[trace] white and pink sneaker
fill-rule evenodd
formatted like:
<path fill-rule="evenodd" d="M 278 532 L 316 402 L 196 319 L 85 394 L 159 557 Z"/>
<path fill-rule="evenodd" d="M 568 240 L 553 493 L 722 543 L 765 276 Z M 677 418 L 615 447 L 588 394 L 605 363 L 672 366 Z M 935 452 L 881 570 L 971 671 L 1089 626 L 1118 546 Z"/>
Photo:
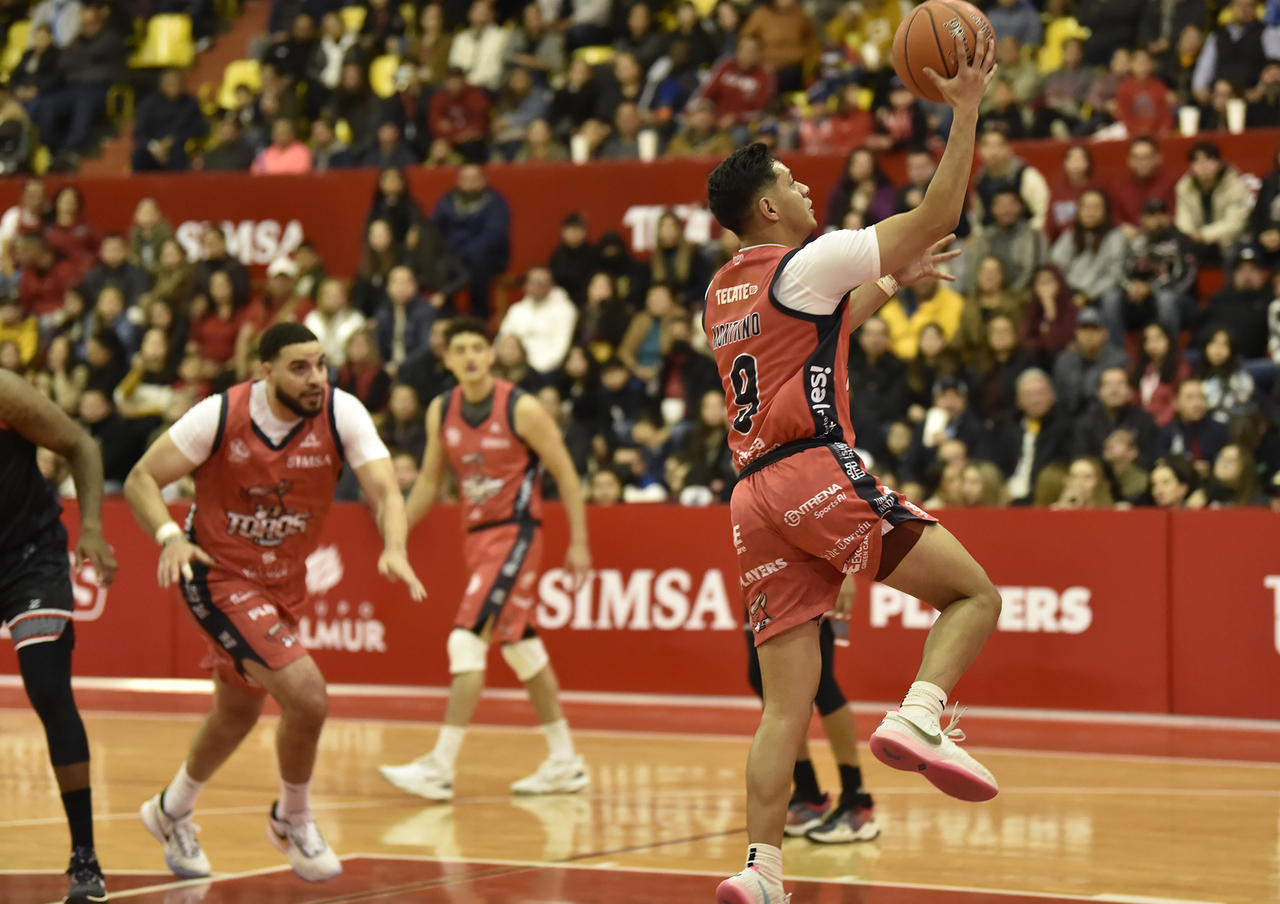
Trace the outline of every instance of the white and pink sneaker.
<path fill-rule="evenodd" d="M 722 881 L 717 889 L 716 898 L 717 904 L 788 904 L 791 895 L 784 893 L 780 884 L 775 887 L 770 886 L 755 866 L 748 866 L 741 872 Z"/>
<path fill-rule="evenodd" d="M 945 730 L 937 723 L 922 725 L 896 708 L 888 713 L 870 738 L 870 750 L 879 761 L 898 770 L 919 772 L 938 789 L 957 799 L 974 802 L 990 800 L 997 795 L 999 787 L 992 773 L 955 743 L 964 740 L 964 734 L 958 727 L 962 713 L 957 706 Z"/>

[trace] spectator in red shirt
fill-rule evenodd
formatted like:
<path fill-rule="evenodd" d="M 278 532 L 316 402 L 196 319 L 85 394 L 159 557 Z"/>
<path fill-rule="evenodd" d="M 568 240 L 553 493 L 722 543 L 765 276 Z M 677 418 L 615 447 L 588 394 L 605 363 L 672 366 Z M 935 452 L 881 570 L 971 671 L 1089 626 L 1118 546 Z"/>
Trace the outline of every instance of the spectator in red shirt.
<path fill-rule="evenodd" d="M 1163 81 L 1153 75 L 1154 63 L 1149 53 L 1144 49 L 1135 49 L 1131 55 L 1131 74 L 1121 81 L 1116 93 L 1117 119 L 1125 124 L 1129 135 L 1159 135 L 1168 130 L 1172 123 L 1172 112 L 1168 99 L 1169 90 Z"/>
<path fill-rule="evenodd" d="M 803 120 L 800 127 L 803 148 L 807 153 L 835 152 L 847 154 L 865 143 L 875 129 L 875 120 L 871 113 L 861 108 L 858 102 L 859 86 L 851 83 L 842 89 L 836 109 L 829 115 L 815 120 Z"/>
<path fill-rule="evenodd" d="M 69 261 L 76 269 L 78 277 L 83 277 L 96 265 L 99 251 L 100 237 L 97 229 L 82 220 L 83 196 L 75 186 L 68 185 L 59 190 L 55 199 L 54 221 L 45 229 L 45 236 L 50 247 Z"/>
<path fill-rule="evenodd" d="M 1143 207 L 1148 199 L 1155 198 L 1163 199 L 1171 211 L 1176 207 L 1175 187 L 1179 176 L 1164 166 L 1159 147 L 1151 137 L 1142 136 L 1131 140 L 1128 157 L 1128 172 L 1112 181 L 1108 192 L 1113 220 L 1131 238 L 1139 234 Z"/>
<path fill-rule="evenodd" d="M 722 60 L 714 69 L 697 96 L 711 101 L 715 104 L 718 120 L 722 128 L 729 129 L 738 143 L 746 143 L 750 137 L 749 126 L 762 117 L 776 96 L 777 84 L 772 67 L 764 63 L 759 39 L 750 35 L 740 35 L 734 56 Z"/>
<path fill-rule="evenodd" d="M 67 290 L 77 285 L 81 277 L 80 273 L 71 262 L 54 253 L 43 236 L 37 233 L 30 233 L 19 237 L 17 245 L 17 261 L 23 270 L 18 287 L 18 298 L 25 314 L 41 316 L 55 312 L 62 306 L 64 296 Z"/>
<path fill-rule="evenodd" d="M 209 282 L 209 307 L 205 314 L 194 321 L 189 335 L 189 346 L 201 359 L 201 379 L 214 380 L 229 372 L 233 375 L 240 367 L 240 352 L 246 352 L 247 340 L 254 330 L 255 316 L 261 310 L 238 295 L 228 274 L 221 270 L 212 272 Z"/>
<path fill-rule="evenodd" d="M 1051 184 L 1048 214 L 1046 218 L 1045 231 L 1050 243 L 1054 242 L 1065 228 L 1069 228 L 1075 221 L 1079 200 L 1085 191 L 1100 190 L 1101 186 L 1093 177 L 1093 159 L 1090 150 L 1085 145 L 1074 145 L 1068 148 L 1064 157 L 1062 169 Z"/>
<path fill-rule="evenodd" d="M 455 150 L 469 161 L 480 162 L 487 160 L 487 142 L 489 130 L 490 101 L 483 90 L 467 83 L 462 68 L 450 67 L 442 88 L 433 95 L 429 106 L 428 123 L 434 137 L 446 139 Z"/>

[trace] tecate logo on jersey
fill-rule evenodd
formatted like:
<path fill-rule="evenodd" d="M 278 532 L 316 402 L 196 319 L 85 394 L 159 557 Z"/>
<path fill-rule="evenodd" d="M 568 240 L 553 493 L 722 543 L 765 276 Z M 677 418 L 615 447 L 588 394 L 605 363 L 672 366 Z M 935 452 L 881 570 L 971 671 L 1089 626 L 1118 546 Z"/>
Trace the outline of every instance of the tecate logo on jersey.
<path fill-rule="evenodd" d="M 810 392 L 809 397 L 811 408 L 816 411 L 828 410 L 831 406 L 828 400 L 828 391 L 832 369 L 811 365 L 809 369 L 809 378 Z"/>
<path fill-rule="evenodd" d="M 789 526 L 797 526 L 803 517 L 813 511 L 824 502 L 840 493 L 841 488 L 836 483 L 820 492 L 795 509 L 787 511 L 784 515 L 784 519 Z"/>
<path fill-rule="evenodd" d="M 759 286 L 751 284 L 739 284 L 723 289 L 717 289 L 715 293 L 717 304 L 724 305 L 746 300 L 755 295 L 759 292 Z"/>

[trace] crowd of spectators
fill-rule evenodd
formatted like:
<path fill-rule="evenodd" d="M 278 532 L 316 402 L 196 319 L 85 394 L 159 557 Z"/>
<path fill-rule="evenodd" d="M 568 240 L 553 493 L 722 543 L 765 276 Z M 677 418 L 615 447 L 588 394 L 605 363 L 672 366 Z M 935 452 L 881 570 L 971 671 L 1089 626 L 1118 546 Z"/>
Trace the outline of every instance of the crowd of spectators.
<path fill-rule="evenodd" d="M 269 33 L 256 42 L 262 83 L 234 85 L 234 103 L 204 119 L 177 74 L 140 102 L 135 123 L 134 169 L 181 171 L 194 164 L 185 148 L 198 150 L 194 163 L 206 169 L 250 169 L 256 173 L 294 173 L 335 167 L 634 158 L 719 152 L 756 139 L 781 149 L 847 153 L 860 146 L 880 151 L 940 142 L 950 125 L 948 108 L 919 100 L 903 87 L 890 65 L 892 38 L 912 4 L 909 0 L 765 0 L 757 3 L 729 0 L 604 2 L 600 0 L 445 0 L 396 4 L 391 0 L 273 0 Z M 981 127 L 1012 138 L 1084 136 L 1120 139 L 1171 132 L 1185 110 L 1203 132 L 1280 125 L 1280 0 L 980 0 L 997 33 L 1000 68 L 982 109 Z M 53 101 L 32 114 L 43 136 L 53 134 L 74 103 L 100 104 L 101 81 L 79 62 Z M 35 46 L 14 76 L 31 92 L 46 68 Z M 46 0 L 41 5 L 75 3 L 80 0 Z M 363 17 L 343 15 L 361 6 Z"/>
<path fill-rule="evenodd" d="M 51 200 L 39 179 L 27 182 L 20 203 L 0 217 L 0 366 L 23 373 L 103 442 L 109 485 L 118 485 L 152 436 L 203 397 L 256 374 L 255 339 L 282 318 L 308 324 L 326 349 L 335 385 L 355 394 L 376 415 L 407 487 L 422 460 L 424 406 L 454 383 L 443 362 L 442 336 L 448 318 L 465 310 L 495 324 L 497 373 L 539 397 L 559 423 L 595 503 L 668 499 L 693 504 L 729 499 L 737 475 L 727 449 L 726 401 L 699 322 L 708 281 L 739 248 L 732 232 L 696 245 L 673 210 L 660 215 L 649 260 L 635 258 L 614 224 L 588 224 L 580 214 L 566 217 L 542 264 L 527 271 L 512 303 L 490 313 L 496 280 L 509 266 L 510 211 L 479 165 L 467 164 L 446 194 L 421 206 L 399 169 L 383 170 L 363 226 L 364 252 L 356 274 L 333 274 L 309 243 L 272 262 L 258 287 L 219 227 L 208 227 L 192 260 L 153 200 L 140 202 L 128 233 L 103 235 L 85 217 L 80 192 L 66 185 Z M 1001 131 L 983 133 L 956 282 L 923 281 L 891 299 L 852 336 L 848 383 L 858 446 L 881 480 L 923 505 L 1212 505 L 1280 502 L 1276 364 L 1280 358 L 1280 204 L 1280 157 L 1253 200 L 1241 177 L 1210 142 L 1196 144 L 1185 161 L 1165 161 L 1157 142 L 1133 139 L 1126 170 L 1107 182 L 1094 178 L 1087 146 L 1071 146 L 1058 173 L 1042 174 L 1013 154 Z M 912 147 L 904 185 L 889 181 L 868 149 L 852 151 L 845 175 L 829 188 L 827 228 L 858 227 L 919 203 L 935 166 L 927 146 Z M 1226 266 L 1221 289 L 1203 295 L 1201 270 Z"/>

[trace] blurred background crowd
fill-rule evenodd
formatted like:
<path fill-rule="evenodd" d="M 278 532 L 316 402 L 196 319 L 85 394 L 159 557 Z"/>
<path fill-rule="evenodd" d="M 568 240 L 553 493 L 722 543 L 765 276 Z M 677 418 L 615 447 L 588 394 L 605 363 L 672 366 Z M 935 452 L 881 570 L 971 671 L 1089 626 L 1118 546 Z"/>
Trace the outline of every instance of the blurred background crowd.
<path fill-rule="evenodd" d="M 674 210 L 661 215 L 649 259 L 634 256 L 619 223 L 589 223 L 577 214 L 549 227 L 541 265 L 511 281 L 511 209 L 479 163 L 682 154 L 722 155 L 753 138 L 778 147 L 848 154 L 840 179 L 812 190 L 825 199 L 823 229 L 864 227 L 921 202 L 947 129 L 946 113 L 903 91 L 887 61 L 893 32 L 909 5 L 895 0 L 836 3 L 615 3 L 587 0 L 346 6 L 325 0 L 274 0 L 268 31 L 214 89 L 189 95 L 181 70 L 153 68 L 132 122 L 135 170 L 246 169 L 269 175 L 349 165 L 381 170 L 359 237 L 364 251 L 356 273 L 334 273 L 306 241 L 254 280 L 218 226 L 205 228 L 198 254 L 188 254 L 156 201 L 142 200 L 126 233 L 103 234 L 73 183 L 53 191 L 31 176 L 18 204 L 0 216 L 0 366 L 24 374 L 93 433 L 103 447 L 109 487 L 117 487 L 152 438 L 201 398 L 256 375 L 255 340 L 278 320 L 305 322 L 323 341 L 336 385 L 358 396 L 376 417 L 407 488 L 425 450 L 424 405 L 454 384 L 442 361 L 443 326 L 458 312 L 487 318 L 495 328 L 498 374 L 536 395 L 559 422 L 593 503 L 727 501 L 737 476 L 726 447 L 725 401 L 699 320 L 708 281 L 739 247 L 731 232 L 696 244 Z M 954 282 L 924 282 L 900 292 L 852 336 L 848 384 L 858 447 L 880 479 L 926 507 L 1035 504 L 1063 507 L 1280 505 L 1276 367 L 1280 348 L 1280 164 L 1262 180 L 1238 170 L 1213 141 L 1215 132 L 1280 125 L 1280 2 L 1182 0 L 995 0 L 981 4 L 998 32 L 1001 67 L 987 101 Z M 212 40 L 234 9 L 199 2 L 84 5 L 77 0 L 44 0 L 36 7 L 0 1 L 0 25 L 29 35 L 0 103 L 0 127 L 33 120 L 27 148 L 43 147 L 54 168 L 78 166 L 117 75 L 89 84 L 90 59 L 125 68 L 127 32 L 146 61 L 164 56 L 148 43 L 156 20 L 185 15 L 191 55 Z M 1009 140 L 1030 136 L 1072 140 L 1057 172 L 1042 172 L 1016 156 Z M 404 170 L 424 164 L 458 163 L 456 186 L 437 198 L 414 197 Z M 1095 175 L 1088 136 L 1127 142 L 1126 168 L 1109 179 Z M 1201 136 L 1189 153 L 1166 159 L 1160 138 L 1194 110 Z M 891 181 L 880 164 L 886 153 L 905 157 L 905 178 Z M 61 462 L 44 455 L 48 477 L 69 489 Z"/>
<path fill-rule="evenodd" d="M 949 128 L 946 108 L 916 100 L 895 77 L 889 59 L 894 32 L 911 6 L 909 0 L 535 0 L 409 0 L 272 0 L 264 33 L 233 30 L 242 10 L 234 0 L 6 0 L 0 4 L 0 68 L 7 85 L 0 97 L 0 172 L 72 170 L 114 135 L 122 133 L 137 171 L 244 170 L 270 175 L 357 166 L 399 166 L 719 153 L 752 137 L 782 148 L 846 153 L 858 147 L 881 151 L 939 142 Z M 1011 137 L 1134 137 L 1171 131 L 1182 116 L 1206 132 L 1280 125 L 1280 0 L 982 0 L 998 37 L 999 72 L 983 108 L 983 125 Z M 201 67 L 202 54 L 229 28 L 233 60 Z"/>

